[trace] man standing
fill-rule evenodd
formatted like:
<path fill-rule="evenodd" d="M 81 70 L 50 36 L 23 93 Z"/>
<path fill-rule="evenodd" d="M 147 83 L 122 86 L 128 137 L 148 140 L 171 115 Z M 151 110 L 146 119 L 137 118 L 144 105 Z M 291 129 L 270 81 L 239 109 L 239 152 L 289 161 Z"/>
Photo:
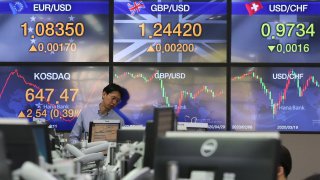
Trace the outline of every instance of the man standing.
<path fill-rule="evenodd" d="M 76 143 L 80 142 L 83 137 L 84 134 L 89 132 L 89 126 L 90 122 L 94 120 L 105 119 L 114 119 L 119 120 L 121 121 L 121 125 L 124 125 L 124 121 L 123 118 L 118 115 L 113 109 L 120 103 L 123 96 L 124 89 L 120 86 L 116 84 L 110 84 L 104 88 L 102 94 L 102 102 L 98 105 L 93 106 L 89 106 L 82 110 L 69 136 L 69 143 L 73 144 Z"/>

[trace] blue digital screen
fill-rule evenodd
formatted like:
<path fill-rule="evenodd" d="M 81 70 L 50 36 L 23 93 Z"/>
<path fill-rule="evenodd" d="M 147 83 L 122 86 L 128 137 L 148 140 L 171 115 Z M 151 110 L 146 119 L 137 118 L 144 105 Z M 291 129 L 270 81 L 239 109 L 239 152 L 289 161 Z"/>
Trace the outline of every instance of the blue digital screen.
<path fill-rule="evenodd" d="M 109 1 L 69 1 L 38 1 L 18 0 L 16 1 L 4 1 L 0 2 L 0 53 L 1 55 L 0 62 L 109 62 Z"/>
<path fill-rule="evenodd" d="M 114 70 L 114 82 L 126 88 L 130 94 L 130 98 L 126 106 L 123 107 L 121 111 L 127 116 L 126 124 L 140 124 L 145 125 L 148 120 L 153 120 L 153 115 L 154 107 L 174 107 L 178 122 L 189 122 L 208 123 L 210 130 L 226 130 L 226 68 L 218 67 L 132 67 L 126 67 L 116 66 Z"/>
<path fill-rule="evenodd" d="M 59 131 L 70 131 L 78 117 L 82 109 L 89 105 L 98 104 L 101 100 L 101 94 L 104 87 L 108 84 L 109 76 L 108 67 L 78 66 L 67 67 L 57 66 L 32 66 L 8 66 L 6 67 L 0 67 L 0 117 L 27 118 L 31 121 L 36 118 L 41 118 L 46 120 L 50 123 L 51 127 Z"/>
<path fill-rule="evenodd" d="M 232 67 L 231 94 L 231 126 L 232 130 L 247 131 L 275 131 L 316 132 L 320 131 L 320 112 L 319 108 L 320 98 L 320 86 L 319 81 L 320 77 L 319 68 L 301 67 Z"/>
<path fill-rule="evenodd" d="M 231 62 L 250 63 L 257 63 L 261 62 L 268 63 L 319 63 L 320 49 L 318 45 L 320 38 L 318 29 L 320 25 L 319 15 L 320 1 L 295 1 L 285 0 L 281 1 L 277 0 L 270 1 L 264 0 L 259 1 L 243 0 L 232 0 L 231 47 Z"/>
<path fill-rule="evenodd" d="M 114 62 L 175 62 L 179 63 L 198 62 L 226 62 L 227 16 L 227 5 L 226 0 L 213 1 L 209 0 L 195 1 L 197 0 L 115 0 L 114 5 Z"/>

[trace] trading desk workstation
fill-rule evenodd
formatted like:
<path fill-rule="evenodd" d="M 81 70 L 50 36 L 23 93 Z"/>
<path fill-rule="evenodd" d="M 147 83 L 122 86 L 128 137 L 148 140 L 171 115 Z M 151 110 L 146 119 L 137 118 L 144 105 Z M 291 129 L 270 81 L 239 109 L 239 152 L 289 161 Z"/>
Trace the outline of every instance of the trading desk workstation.
<path fill-rule="evenodd" d="M 183 123 L 177 124 L 173 108 L 154 108 L 154 120 L 147 122 L 146 126 L 128 126 L 120 127 L 120 120 L 95 120 L 91 122 L 89 136 L 79 143 L 70 144 L 53 130 L 49 128 L 47 122 L 31 122 L 11 119 L 0 121 L 0 157 L 5 160 L 1 161 L 0 179 L 48 180 L 71 179 L 81 179 L 114 180 L 118 179 L 131 180 L 146 179 L 153 180 L 188 180 L 208 179 L 215 180 L 248 180 L 252 179 L 269 180 L 276 179 L 280 142 L 278 133 L 272 132 L 263 133 L 259 132 L 250 133 L 246 132 L 208 132 L 204 124 L 193 124 Z"/>

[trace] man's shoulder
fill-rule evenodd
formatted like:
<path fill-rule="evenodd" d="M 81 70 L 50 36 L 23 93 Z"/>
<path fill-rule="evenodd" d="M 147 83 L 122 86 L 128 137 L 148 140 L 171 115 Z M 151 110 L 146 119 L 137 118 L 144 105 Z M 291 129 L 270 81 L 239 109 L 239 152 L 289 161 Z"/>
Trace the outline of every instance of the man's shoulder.
<path fill-rule="evenodd" d="M 98 105 L 91 104 L 87 104 L 89 105 L 85 105 L 82 109 L 81 112 L 86 113 L 97 113 L 98 111 Z"/>
<path fill-rule="evenodd" d="M 119 115 L 115 110 L 111 109 L 108 113 L 108 116 L 112 117 L 115 116 L 113 117 L 118 117 Z"/>
<path fill-rule="evenodd" d="M 91 122 L 94 119 L 99 119 L 98 110 L 98 106 L 92 105 L 88 105 L 86 106 L 82 109 L 80 115 L 81 113 L 81 117 L 83 120 L 84 121 L 90 120 Z"/>

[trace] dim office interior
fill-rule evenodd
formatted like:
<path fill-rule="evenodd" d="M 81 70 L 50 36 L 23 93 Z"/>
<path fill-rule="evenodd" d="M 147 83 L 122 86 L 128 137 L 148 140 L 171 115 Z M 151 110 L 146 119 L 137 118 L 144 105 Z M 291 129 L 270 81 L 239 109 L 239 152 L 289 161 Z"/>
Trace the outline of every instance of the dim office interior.
<path fill-rule="evenodd" d="M 96 120 L 90 122 L 89 135 L 82 142 L 72 144 L 57 134 L 53 128 L 49 128 L 49 124 L 45 121 L 35 121 L 31 123 L 26 119 L 4 119 L 0 122 L 1 154 L 3 160 L 1 162 L 1 179 L 23 179 L 27 180 L 76 179 L 152 179 L 190 179 L 194 180 L 199 179 L 263 179 L 267 180 L 276 179 L 280 153 L 280 137 L 278 132 L 208 132 L 208 123 L 188 123 L 176 121 L 174 108 L 170 107 L 155 108 L 153 121 L 148 121 L 146 126 L 121 126 L 120 120 Z"/>
<path fill-rule="evenodd" d="M 320 1 L 217 0 L 59 0 L 52 2 L 29 0 L 5 0 L 0 3 L 0 179 L 173 179 L 209 179 L 222 180 L 278 179 L 278 168 L 281 161 L 281 144 L 289 149 L 292 159 L 292 168 L 287 180 L 301 180 L 311 175 L 320 173 L 320 146 L 318 142 L 320 137 L 319 84 L 320 75 L 319 16 Z M 81 121 L 91 122 L 84 127 L 80 142 L 70 141 L 71 132 Z M 108 115 L 101 119 L 96 115 L 104 98 L 112 98 L 115 103 L 110 105 Z M 116 83 L 125 89 L 119 97 L 104 91 L 106 85 Z"/>
<path fill-rule="evenodd" d="M 0 119 L 0 147 L 1 164 L 0 175 L 1 179 L 49 180 L 62 179 L 93 179 L 104 180 L 123 179 L 127 180 L 168 179 L 190 179 L 194 180 L 203 179 L 236 179 L 240 180 L 257 179 L 267 180 L 278 179 L 278 172 L 279 162 L 282 156 L 280 144 L 284 144 L 290 149 L 293 163 L 297 157 L 294 148 L 301 148 L 305 154 L 305 147 L 297 147 L 296 144 L 308 144 L 305 139 L 293 134 L 281 135 L 277 132 L 219 132 L 209 131 L 208 123 L 184 122 L 177 122 L 174 107 L 158 107 L 153 110 L 153 121 L 148 121 L 145 126 L 138 125 L 122 126 L 120 120 L 95 120 L 90 123 L 89 133 L 81 142 L 71 144 L 62 133 L 57 133 L 54 128 L 50 127 L 48 122 L 40 119 L 31 123 L 26 119 Z M 290 144 L 290 137 L 286 135 L 294 135 L 294 145 Z M 314 136 L 309 134 L 308 138 L 316 140 Z"/>

